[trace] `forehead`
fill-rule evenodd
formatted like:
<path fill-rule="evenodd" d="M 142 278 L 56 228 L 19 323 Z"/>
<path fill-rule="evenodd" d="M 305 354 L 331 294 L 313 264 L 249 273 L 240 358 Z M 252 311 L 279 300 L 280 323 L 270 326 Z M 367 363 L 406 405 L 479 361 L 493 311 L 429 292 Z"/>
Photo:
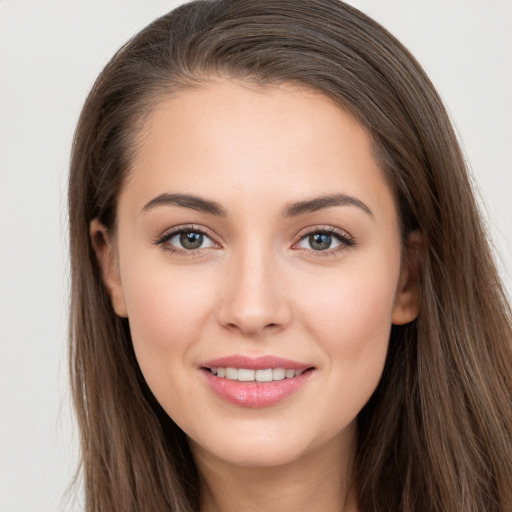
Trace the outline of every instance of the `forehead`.
<path fill-rule="evenodd" d="M 281 202 L 307 196 L 337 192 L 353 195 L 361 195 L 372 202 L 379 202 L 391 192 L 375 159 L 371 139 L 366 129 L 347 111 L 321 93 L 293 85 L 265 86 L 222 80 L 164 97 L 148 118 L 139 136 L 137 153 L 132 162 L 129 178 L 124 188 L 136 190 L 139 197 L 149 198 L 163 192 L 198 193 L 212 197 L 221 202 L 232 199 L 234 194 L 266 203 L 268 197 Z"/>

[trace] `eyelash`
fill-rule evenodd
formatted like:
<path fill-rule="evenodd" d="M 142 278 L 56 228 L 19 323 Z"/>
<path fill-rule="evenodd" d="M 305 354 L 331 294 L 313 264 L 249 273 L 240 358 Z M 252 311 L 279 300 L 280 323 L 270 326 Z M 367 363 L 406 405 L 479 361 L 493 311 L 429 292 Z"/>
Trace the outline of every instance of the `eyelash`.
<path fill-rule="evenodd" d="M 169 232 L 165 233 L 154 241 L 155 245 L 162 246 L 163 250 L 186 257 L 191 257 L 200 256 L 204 251 L 209 249 L 213 246 L 220 247 L 212 233 L 204 228 L 193 225 L 187 225 L 178 227 Z M 347 233 L 331 226 L 316 226 L 307 228 L 300 233 L 298 241 L 293 244 L 292 249 L 301 250 L 296 246 L 309 236 L 318 234 L 331 236 L 339 242 L 339 246 L 322 250 L 306 249 L 312 257 L 327 257 L 349 249 L 356 245 L 355 239 Z M 172 238 L 184 233 L 196 233 L 208 238 L 212 242 L 212 246 L 202 247 L 195 249 L 182 249 L 168 243 Z"/>
<path fill-rule="evenodd" d="M 167 251 L 173 254 L 176 254 L 187 257 L 192 257 L 199 256 L 206 250 L 210 249 L 210 247 L 202 247 L 195 249 L 182 249 L 167 243 L 176 236 L 185 233 L 195 233 L 200 234 L 211 240 L 213 246 L 221 246 L 216 242 L 212 233 L 204 228 L 194 225 L 187 225 L 185 226 L 180 226 L 169 232 L 165 233 L 154 241 L 155 246 L 156 245 L 162 246 L 163 250 Z"/>
<path fill-rule="evenodd" d="M 356 242 L 354 238 L 346 232 L 331 226 L 313 226 L 315 227 L 307 228 L 300 233 L 299 234 L 299 240 L 294 244 L 292 248 L 295 248 L 298 244 L 309 236 L 318 234 L 331 236 L 336 239 L 340 244 L 339 246 L 322 250 L 317 250 L 309 249 L 310 256 L 319 258 L 331 256 L 347 250 L 355 246 Z"/>

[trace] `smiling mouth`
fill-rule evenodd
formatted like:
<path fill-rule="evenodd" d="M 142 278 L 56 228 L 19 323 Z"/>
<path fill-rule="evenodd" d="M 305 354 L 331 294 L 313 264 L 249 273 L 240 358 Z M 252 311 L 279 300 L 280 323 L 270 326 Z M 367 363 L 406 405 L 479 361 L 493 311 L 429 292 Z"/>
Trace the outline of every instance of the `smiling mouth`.
<path fill-rule="evenodd" d="M 242 382 L 268 382 L 279 381 L 287 379 L 291 379 L 299 376 L 306 371 L 314 369 L 312 368 L 298 370 L 282 368 L 253 369 L 226 367 L 213 367 L 209 368 L 204 368 L 217 377 Z"/>
<path fill-rule="evenodd" d="M 316 372 L 316 368 L 292 361 L 273 357 L 248 358 L 241 356 L 237 356 L 204 363 L 200 367 L 211 390 L 218 396 L 229 403 L 248 408 L 260 408 L 273 405 L 293 395 L 308 382 Z"/>

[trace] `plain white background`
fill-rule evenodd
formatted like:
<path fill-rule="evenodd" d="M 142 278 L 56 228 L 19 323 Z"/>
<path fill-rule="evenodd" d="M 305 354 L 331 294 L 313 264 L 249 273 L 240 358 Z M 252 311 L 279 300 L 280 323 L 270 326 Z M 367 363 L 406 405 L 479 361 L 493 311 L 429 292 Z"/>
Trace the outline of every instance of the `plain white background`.
<path fill-rule="evenodd" d="M 44 512 L 80 509 L 80 501 L 64 503 L 62 497 L 76 464 L 77 440 L 70 413 L 66 356 L 66 328 L 68 277 L 66 219 L 66 179 L 72 135 L 82 103 L 97 74 L 120 45 L 149 22 L 181 2 L 173 1 L 56 1 L 0 0 L 0 433 L 0 512 Z M 483 208 L 497 249 L 497 257 L 509 293 L 512 297 L 512 100 L 512 2 L 508 0 L 464 0 L 436 0 L 422 3 L 418 0 L 354 0 L 349 2 L 371 15 L 402 40 L 424 66 L 448 106 L 480 190 Z"/>

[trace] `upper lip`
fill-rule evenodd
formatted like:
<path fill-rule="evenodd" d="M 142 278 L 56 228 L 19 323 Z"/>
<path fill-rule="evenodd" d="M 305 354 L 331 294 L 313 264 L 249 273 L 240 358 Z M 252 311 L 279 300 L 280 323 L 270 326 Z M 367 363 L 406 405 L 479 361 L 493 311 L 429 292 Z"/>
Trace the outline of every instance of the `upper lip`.
<path fill-rule="evenodd" d="M 259 370 L 260 369 L 279 368 L 299 370 L 304 370 L 313 366 L 313 365 L 271 355 L 249 356 L 236 354 L 203 362 L 199 366 L 203 368 L 215 368 L 219 367 L 226 368 L 239 368 Z"/>

